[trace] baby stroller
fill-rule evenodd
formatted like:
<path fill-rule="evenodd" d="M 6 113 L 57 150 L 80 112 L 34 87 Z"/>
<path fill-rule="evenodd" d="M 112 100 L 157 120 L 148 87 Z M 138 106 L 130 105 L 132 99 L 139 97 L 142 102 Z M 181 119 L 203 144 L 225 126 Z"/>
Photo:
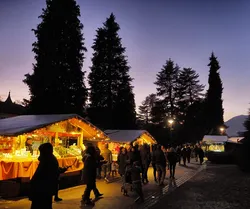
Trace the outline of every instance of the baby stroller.
<path fill-rule="evenodd" d="M 131 171 L 130 173 L 129 169 L 131 166 L 132 165 L 127 165 L 126 168 L 124 176 L 122 176 L 122 184 L 123 184 L 121 188 L 121 193 L 122 191 L 124 196 L 128 196 L 128 190 L 133 191 L 132 180 L 131 175 Z"/>

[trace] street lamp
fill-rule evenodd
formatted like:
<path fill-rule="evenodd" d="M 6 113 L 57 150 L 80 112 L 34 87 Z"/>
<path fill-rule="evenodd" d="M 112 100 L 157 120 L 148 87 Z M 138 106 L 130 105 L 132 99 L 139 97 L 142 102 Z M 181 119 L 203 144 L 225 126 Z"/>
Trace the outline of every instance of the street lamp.
<path fill-rule="evenodd" d="M 174 120 L 173 119 L 169 119 L 168 122 L 170 125 L 170 126 L 172 130 L 172 124 L 173 126 Z"/>
<path fill-rule="evenodd" d="M 220 127 L 220 131 L 222 136 L 225 130 L 225 128 L 224 127 Z"/>
<path fill-rule="evenodd" d="M 172 140 L 172 136 L 173 126 L 174 120 L 173 119 L 169 119 L 168 122 L 170 126 L 170 140 Z"/>

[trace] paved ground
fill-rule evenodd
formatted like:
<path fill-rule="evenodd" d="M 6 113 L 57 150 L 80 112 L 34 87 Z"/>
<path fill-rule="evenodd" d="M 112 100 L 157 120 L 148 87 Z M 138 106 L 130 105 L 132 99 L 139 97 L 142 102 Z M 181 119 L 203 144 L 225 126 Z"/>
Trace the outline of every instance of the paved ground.
<path fill-rule="evenodd" d="M 112 208 L 117 209 L 122 209 L 145 208 L 149 208 L 162 198 L 166 194 L 174 189 L 174 188 L 167 178 L 165 187 L 160 187 L 154 183 L 152 174 L 152 170 L 150 167 L 149 174 L 149 179 L 150 183 L 144 186 L 143 189 L 145 196 L 145 203 L 139 204 L 134 203 L 135 197 L 133 193 L 130 193 L 130 197 L 124 197 L 120 191 L 121 183 L 119 179 L 112 183 L 107 184 L 102 181 L 97 181 L 97 186 L 102 194 L 104 192 L 104 198 L 99 200 L 94 207 L 96 209 L 108 209 Z M 80 186 L 60 191 L 60 195 L 64 200 L 60 203 L 53 203 L 53 209 L 72 209 L 83 208 L 80 203 L 81 197 L 84 190 L 84 186 Z M 201 167 L 196 163 L 192 163 L 185 167 L 181 166 L 177 166 L 176 175 L 176 185 L 177 187 L 184 183 L 197 173 Z M 25 209 L 30 207 L 30 203 L 27 199 L 23 199 L 18 201 L 0 201 L 0 208 L 2 209 L 6 208 L 11 209 Z"/>
<path fill-rule="evenodd" d="M 156 205 L 154 205 L 153 209 L 166 209 L 164 208 L 173 209 L 238 209 L 250 209 L 250 174 L 242 173 L 236 166 L 230 165 L 207 165 L 206 169 L 202 171 L 190 180 L 170 194 L 161 199 Z"/>

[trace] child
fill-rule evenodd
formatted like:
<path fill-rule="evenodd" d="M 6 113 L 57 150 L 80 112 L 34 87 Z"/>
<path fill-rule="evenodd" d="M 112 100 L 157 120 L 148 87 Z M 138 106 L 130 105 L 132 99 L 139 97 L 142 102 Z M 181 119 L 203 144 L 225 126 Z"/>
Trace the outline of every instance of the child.
<path fill-rule="evenodd" d="M 111 165 L 111 169 L 112 177 L 116 176 L 117 174 L 118 165 L 114 160 Z"/>
<path fill-rule="evenodd" d="M 139 162 L 134 162 L 132 166 L 128 168 L 128 172 L 130 172 L 131 176 L 132 183 L 133 189 L 137 194 L 140 197 L 136 198 L 135 202 L 139 201 L 140 199 L 143 203 L 144 199 L 144 197 L 142 189 L 141 176 L 141 167 L 139 166 Z"/>

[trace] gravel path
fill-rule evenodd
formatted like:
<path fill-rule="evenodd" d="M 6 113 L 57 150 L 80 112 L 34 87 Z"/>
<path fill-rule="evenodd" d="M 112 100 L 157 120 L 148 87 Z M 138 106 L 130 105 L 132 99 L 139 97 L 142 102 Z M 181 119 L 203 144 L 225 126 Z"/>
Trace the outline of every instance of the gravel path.
<path fill-rule="evenodd" d="M 202 171 L 190 180 L 180 187 L 159 201 L 152 209 L 161 209 L 165 208 L 172 209 L 250 209 L 250 174 L 246 174 L 241 172 L 236 166 L 213 166 L 208 165 L 206 169 Z"/>

